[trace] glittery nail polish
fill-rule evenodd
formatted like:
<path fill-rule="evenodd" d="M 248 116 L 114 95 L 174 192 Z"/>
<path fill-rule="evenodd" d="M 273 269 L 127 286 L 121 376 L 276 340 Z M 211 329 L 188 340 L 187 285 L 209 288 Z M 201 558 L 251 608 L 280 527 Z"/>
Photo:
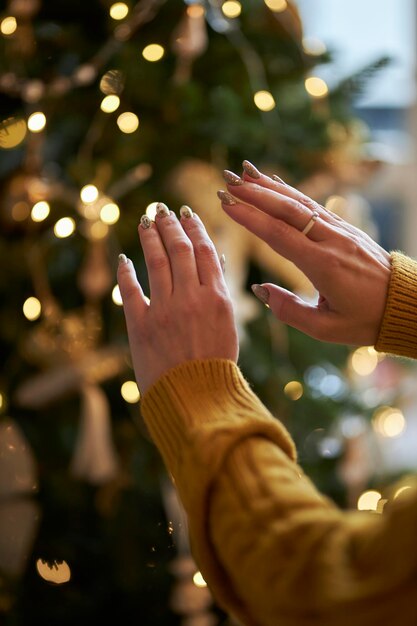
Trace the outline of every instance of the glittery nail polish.
<path fill-rule="evenodd" d="M 244 184 L 244 180 L 238 176 L 238 175 L 233 172 L 228 170 L 224 170 L 223 172 L 223 176 L 226 182 L 231 185 L 238 186 Z"/>
<path fill-rule="evenodd" d="M 147 229 L 150 228 L 151 224 L 151 221 L 149 217 L 145 214 L 140 218 L 140 224 L 143 229 Z"/>
<path fill-rule="evenodd" d="M 232 195 L 227 192 L 223 190 L 220 190 L 216 192 L 219 199 L 220 199 L 223 204 L 231 206 L 236 204 L 236 201 Z"/>
<path fill-rule="evenodd" d="M 158 202 L 156 206 L 156 213 L 158 217 L 163 218 L 169 216 L 170 214 L 169 207 L 168 209 L 167 205 L 161 202 Z"/>
<path fill-rule="evenodd" d="M 119 265 L 126 264 L 128 263 L 128 259 L 126 255 L 124 254 L 119 254 L 118 261 L 119 259 Z"/>
<path fill-rule="evenodd" d="M 256 296 L 262 302 L 267 305 L 269 301 L 269 297 L 270 295 L 268 289 L 258 284 L 252 284 L 251 288 L 253 292 Z"/>
<path fill-rule="evenodd" d="M 193 217 L 193 213 L 192 209 L 188 206 L 187 205 L 183 205 L 180 209 L 180 216 L 186 218 L 191 218 Z"/>
<path fill-rule="evenodd" d="M 261 173 L 259 171 L 250 161 L 246 160 L 244 160 L 242 164 L 243 168 L 247 174 L 251 177 L 255 179 L 259 179 L 261 177 Z"/>

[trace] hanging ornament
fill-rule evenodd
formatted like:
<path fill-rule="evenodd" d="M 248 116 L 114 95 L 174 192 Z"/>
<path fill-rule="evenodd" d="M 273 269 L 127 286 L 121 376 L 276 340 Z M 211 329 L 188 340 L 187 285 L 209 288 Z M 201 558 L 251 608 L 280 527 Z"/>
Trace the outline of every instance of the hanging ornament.
<path fill-rule="evenodd" d="M 208 44 L 208 40 L 205 15 L 203 7 L 197 5 L 193 5 L 188 7 L 173 34 L 172 44 L 172 48 L 177 57 L 177 63 L 173 81 L 180 85 L 187 82 L 191 79 L 192 64 L 206 49 Z"/>
<path fill-rule="evenodd" d="M 15 421 L 10 418 L 0 418 L 0 570 L 11 578 L 18 578 L 23 575 L 40 520 L 40 513 L 39 506 L 31 497 L 36 493 L 38 486 L 36 464 L 30 447 L 23 433 Z"/>

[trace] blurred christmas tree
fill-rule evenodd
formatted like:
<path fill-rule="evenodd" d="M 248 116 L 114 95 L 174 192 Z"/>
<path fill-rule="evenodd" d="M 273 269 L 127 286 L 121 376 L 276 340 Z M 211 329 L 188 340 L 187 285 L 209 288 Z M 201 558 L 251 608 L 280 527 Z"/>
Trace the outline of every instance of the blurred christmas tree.
<path fill-rule="evenodd" d="M 380 371 L 377 356 L 367 347 L 353 353 L 339 346 L 323 346 L 273 321 L 248 292 L 250 282 L 274 279 L 312 298 L 310 283 L 292 266 L 224 217 L 214 192 L 223 185 L 219 172 L 226 166 L 239 171 L 241 159 L 248 158 L 267 171 L 280 173 L 335 210 L 348 210 L 347 191 L 373 166 L 363 162 L 361 149 L 367 131 L 350 113 L 351 96 L 384 59 L 331 91 L 314 73 L 314 67 L 331 59 L 323 47 L 304 39 L 296 6 L 284 0 L 209 1 L 147 0 L 128 4 L 103 0 L 8 0 L 0 22 L 0 146 L 2 262 L 0 345 L 4 365 L 0 383 L 0 618 L 8 625 L 110 623 L 214 625 L 226 619 L 212 604 L 188 551 L 185 522 L 159 459 L 141 423 L 115 274 L 117 254 L 123 250 L 134 260 L 142 285 L 147 286 L 146 272 L 135 229 L 144 210 L 152 217 L 158 199 L 176 209 L 185 201 L 203 217 L 218 249 L 227 259 L 227 279 L 234 299 L 242 340 L 241 367 L 265 403 L 288 424 L 300 448 L 300 459 L 321 488 L 342 504 L 351 503 L 373 474 L 367 464 L 357 462 L 358 442 L 366 431 L 365 421 L 379 405 L 392 404 L 393 373 L 386 369 L 385 382 L 360 383 L 360 374 Z M 383 429 L 392 413 L 387 407 L 379 425 Z"/>

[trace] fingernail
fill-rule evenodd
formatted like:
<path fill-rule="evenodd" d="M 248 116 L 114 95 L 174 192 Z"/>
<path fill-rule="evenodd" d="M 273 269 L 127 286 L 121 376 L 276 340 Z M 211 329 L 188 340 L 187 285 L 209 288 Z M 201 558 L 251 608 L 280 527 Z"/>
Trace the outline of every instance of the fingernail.
<path fill-rule="evenodd" d="M 268 289 L 258 284 L 252 284 L 251 288 L 256 297 L 265 304 L 268 304 L 270 295 Z"/>
<path fill-rule="evenodd" d="M 242 164 L 244 170 L 253 178 L 257 179 L 261 177 L 261 173 L 259 171 L 252 163 L 247 160 L 244 160 Z"/>
<path fill-rule="evenodd" d="M 286 184 L 283 179 L 282 179 L 278 176 L 275 174 L 270 178 L 275 181 L 280 183 L 286 185 Z"/>
<path fill-rule="evenodd" d="M 151 222 L 150 218 L 146 215 L 142 215 L 142 216 L 140 219 L 140 224 L 143 229 L 147 229 L 150 228 L 151 224 Z"/>
<path fill-rule="evenodd" d="M 232 195 L 225 191 L 221 190 L 219 190 L 218 192 L 217 190 L 217 195 L 221 202 L 227 205 L 235 205 L 236 201 Z"/>
<path fill-rule="evenodd" d="M 180 216 L 186 218 L 191 218 L 193 217 L 193 213 L 192 209 L 188 206 L 187 205 L 183 205 L 180 209 Z"/>
<path fill-rule="evenodd" d="M 224 170 L 223 172 L 223 176 L 226 181 L 228 184 L 236 186 L 244 184 L 244 180 L 238 176 L 238 175 L 233 172 L 228 170 Z"/>
<path fill-rule="evenodd" d="M 226 263 L 226 259 L 224 254 L 222 254 L 220 258 L 220 262 L 222 273 L 225 274 L 226 266 L 225 268 Z"/>
<path fill-rule="evenodd" d="M 156 213 L 158 217 L 163 218 L 170 215 L 170 213 L 169 209 L 166 204 L 162 203 L 163 202 L 158 202 L 156 206 Z"/>
<path fill-rule="evenodd" d="M 119 259 L 119 265 L 126 264 L 128 263 L 128 259 L 126 255 L 124 254 L 119 254 L 118 261 Z"/>

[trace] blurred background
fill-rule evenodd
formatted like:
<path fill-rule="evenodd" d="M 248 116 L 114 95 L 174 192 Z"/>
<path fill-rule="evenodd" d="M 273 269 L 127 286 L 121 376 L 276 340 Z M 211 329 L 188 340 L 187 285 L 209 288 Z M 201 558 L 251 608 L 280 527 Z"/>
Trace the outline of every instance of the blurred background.
<path fill-rule="evenodd" d="M 319 488 L 342 507 L 380 512 L 409 488 L 416 470 L 417 412 L 416 368 L 413 362 L 378 354 L 369 346 L 346 347 L 319 343 L 275 321 L 249 290 L 253 282 L 273 281 L 311 299 L 318 297 L 309 281 L 294 267 L 224 216 L 216 196 L 225 166 L 239 173 L 245 157 L 269 174 L 276 173 L 375 238 L 388 250 L 399 249 L 417 257 L 416 96 L 416 6 L 414 0 L 350 0 L 225 0 L 144 0 L 113 3 L 109 0 L 10 0 L 0 3 L 0 297 L 0 625 L 23 626 L 48 622 L 62 626 L 78 623 L 207 626 L 232 624 L 214 603 L 189 551 L 185 516 L 141 419 L 139 394 L 130 361 L 116 273 L 117 257 L 121 251 L 134 260 L 140 281 L 149 295 L 146 271 L 135 229 L 143 212 L 153 218 L 157 201 L 165 201 L 175 212 L 186 202 L 203 218 L 220 254 L 226 254 L 226 276 L 234 302 L 241 340 L 240 367 L 269 410 L 287 425 L 298 446 L 300 462 Z"/>

